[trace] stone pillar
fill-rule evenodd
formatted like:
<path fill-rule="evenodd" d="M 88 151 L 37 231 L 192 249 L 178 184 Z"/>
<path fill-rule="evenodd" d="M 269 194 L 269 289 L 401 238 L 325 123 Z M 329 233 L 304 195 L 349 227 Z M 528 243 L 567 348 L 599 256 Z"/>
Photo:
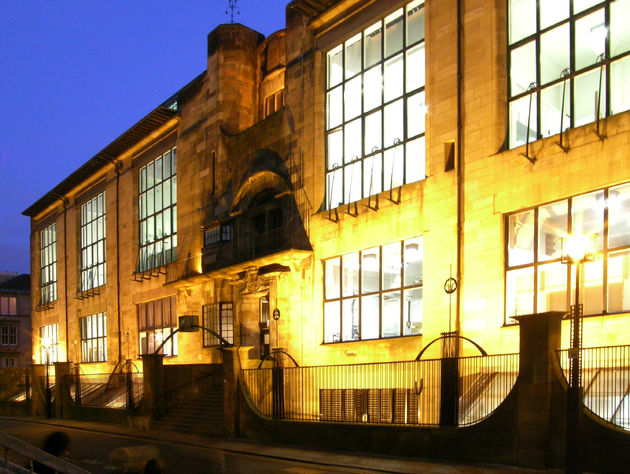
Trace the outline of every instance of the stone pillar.
<path fill-rule="evenodd" d="M 158 419 L 166 412 L 166 392 L 163 362 L 164 354 L 142 354 L 143 366 L 143 377 L 144 393 L 143 402 L 144 410 L 150 415 L 152 419 Z"/>
<path fill-rule="evenodd" d="M 248 353 L 251 348 L 250 346 L 244 346 L 239 348 L 233 347 L 222 349 L 224 374 L 223 387 L 224 411 L 224 432 L 227 437 L 235 438 L 240 435 L 240 409 L 239 411 L 241 393 L 239 385 L 239 380 L 242 364 L 246 367 L 249 360 Z"/>
<path fill-rule="evenodd" d="M 46 398 L 44 385 L 43 381 L 45 376 L 45 365 L 41 364 L 33 364 L 29 366 L 29 375 L 31 390 L 31 397 L 30 408 L 32 416 L 46 416 Z"/>
<path fill-rule="evenodd" d="M 55 409 L 56 417 L 61 418 L 68 417 L 70 414 L 70 392 L 69 388 L 72 381 L 70 377 L 70 362 L 54 362 L 56 394 L 55 399 Z"/>
<path fill-rule="evenodd" d="M 458 427 L 459 415 L 459 358 L 453 357 L 443 357 L 440 362 L 441 369 L 440 414 L 440 426 L 445 427 Z"/>
<path fill-rule="evenodd" d="M 547 312 L 516 317 L 520 325 L 520 360 L 519 364 L 517 429 L 518 435 L 518 463 L 523 466 L 540 469 L 561 465 L 565 403 L 565 396 L 554 369 L 554 359 L 561 343 L 561 321 L 566 312 Z"/>

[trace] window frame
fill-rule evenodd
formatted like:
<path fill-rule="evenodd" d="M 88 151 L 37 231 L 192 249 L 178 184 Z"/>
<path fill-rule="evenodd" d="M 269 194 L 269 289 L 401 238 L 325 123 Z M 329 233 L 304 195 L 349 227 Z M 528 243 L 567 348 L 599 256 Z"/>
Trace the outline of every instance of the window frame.
<path fill-rule="evenodd" d="M 354 252 L 327 258 L 322 261 L 323 271 L 323 344 L 349 343 L 356 342 L 419 336 L 423 335 L 423 302 L 424 298 L 422 294 L 424 286 L 423 275 L 424 260 L 423 243 L 422 235 L 412 238 L 381 244 Z M 384 336 L 384 321 L 383 306 L 386 295 L 392 295 L 398 292 L 399 304 L 399 335 Z M 400 267 L 400 284 L 385 287 L 385 269 L 383 248 L 390 247 L 399 243 Z M 369 316 L 363 314 L 363 300 L 370 297 L 378 297 L 378 337 L 363 337 L 363 320 Z M 377 248 L 379 253 L 375 256 L 378 266 L 378 290 L 364 290 L 364 257 Z M 357 293 L 344 294 L 344 274 L 343 259 L 354 255 L 357 255 L 358 265 L 356 269 L 357 281 Z M 351 339 L 344 339 L 344 316 L 343 311 L 344 301 L 356 300 L 358 304 L 358 325 L 356 329 L 357 337 L 354 339 L 355 327 L 352 328 Z M 407 262 L 405 252 L 410 251 L 406 248 L 416 243 L 420 258 L 409 262 L 419 262 L 420 267 L 419 278 L 419 283 L 406 284 L 406 276 L 405 266 Z M 420 297 L 417 301 L 420 305 L 419 319 L 412 322 L 418 326 L 418 333 L 405 334 L 405 327 L 411 328 L 412 319 L 411 308 L 407 310 L 407 321 L 405 321 L 405 293 L 417 290 L 421 291 Z M 326 305 L 338 303 L 339 321 L 339 328 L 338 339 L 327 340 L 326 328 L 327 322 Z M 337 292 L 331 296 L 327 294 L 327 264 L 334 261 L 339 261 L 339 269 L 338 284 Z"/>
<path fill-rule="evenodd" d="M 343 41 L 335 43 L 324 51 L 324 103 L 325 188 L 324 209 L 329 210 L 414 182 L 426 179 L 426 37 L 424 29 L 425 2 L 421 1 L 409 8 L 416 1 L 410 1 L 386 15 L 380 15 L 377 21 L 372 20 Z M 363 76 L 378 69 L 380 73 L 381 95 L 378 105 L 366 107 Z M 386 20 L 399 12 L 402 19 L 401 48 L 388 54 L 386 48 L 387 25 Z M 402 76 L 399 80 L 401 92 L 391 98 L 386 98 L 386 83 L 387 65 L 397 59 L 401 60 Z M 421 84 L 408 89 L 408 55 L 417 49 L 422 56 L 422 66 L 425 77 Z M 380 23 L 380 59 L 367 64 L 365 40 L 371 29 Z M 346 77 L 346 55 L 347 43 L 359 35 L 360 61 L 357 72 Z M 346 94 L 350 83 L 358 80 L 360 88 L 359 113 L 346 118 Z M 421 97 L 423 102 L 422 111 L 423 126 L 411 136 L 408 120 L 411 101 Z M 370 150 L 366 149 L 366 123 L 370 117 L 375 119 L 380 115 L 380 146 L 373 146 Z M 408 42 L 408 15 L 417 10 L 421 10 L 423 22 L 421 38 Z M 360 144 L 353 142 L 352 148 L 361 149 L 360 153 L 349 159 L 344 155 L 349 151 L 344 137 L 355 124 L 360 124 Z M 341 48 L 341 80 L 330 83 L 330 56 L 337 48 Z M 335 91 L 340 91 L 340 123 L 330 124 L 330 99 Z M 386 145 L 388 113 L 395 114 L 390 116 L 392 123 L 398 118 L 402 135 Z M 330 144 L 334 135 L 339 137 L 339 162 L 332 163 Z M 422 163 L 413 168 L 407 165 L 414 162 L 411 157 L 418 153 Z M 391 172 L 386 171 L 386 164 L 391 160 Z M 353 184 L 358 184 L 358 191 L 352 189 Z M 342 184 L 334 183 L 339 178 Z M 354 175 L 355 171 L 359 174 L 358 179 Z"/>
<path fill-rule="evenodd" d="M 137 304 L 138 318 L 138 337 L 140 357 L 146 353 L 152 354 L 166 338 L 172 335 L 170 341 L 163 346 L 160 353 L 167 357 L 176 357 L 178 354 L 178 335 L 176 331 L 178 327 L 177 316 L 177 300 L 176 296 L 168 296 L 168 297 Z M 160 324 L 156 324 L 157 308 L 160 312 Z M 143 352 L 145 344 L 148 352 Z M 159 334 L 159 342 L 155 342 Z M 144 345 L 142 340 L 147 341 Z"/>
<path fill-rule="evenodd" d="M 59 344 L 58 323 L 48 324 L 49 325 L 40 326 L 39 330 L 40 344 L 40 362 L 45 365 L 47 359 L 49 365 L 58 361 L 58 348 Z M 41 343 L 46 338 L 50 341 L 51 345 L 46 349 Z M 48 356 L 47 358 L 46 352 L 48 352 Z"/>
<path fill-rule="evenodd" d="M 540 2 L 535 1 L 535 32 L 514 41 L 510 40 L 511 25 L 510 20 L 511 0 L 506 0 L 506 30 L 507 34 L 506 49 L 507 70 L 506 79 L 508 122 L 506 142 L 506 149 L 513 149 L 538 140 L 556 135 L 569 129 L 596 122 L 601 119 L 623 112 L 629 108 L 613 111 L 611 95 L 613 91 L 611 66 L 625 60 L 630 60 L 630 48 L 611 57 L 611 16 L 610 9 L 615 0 L 600 0 L 597 4 L 576 13 L 574 11 L 573 0 L 568 0 L 569 6 L 568 16 L 542 28 Z M 578 50 L 576 44 L 576 23 L 603 9 L 604 25 L 607 33 L 604 42 L 604 50 L 605 58 L 599 58 L 592 63 L 576 68 Z M 541 44 L 544 35 L 558 31 L 567 25 L 569 31 L 568 74 L 563 73 L 556 78 L 543 82 L 541 78 L 542 62 L 542 48 Z M 583 95 L 575 91 L 575 82 L 580 79 L 585 80 L 589 74 L 596 72 L 601 85 L 601 91 L 605 98 L 600 98 L 600 105 L 593 113 L 593 119 L 583 123 L 576 124 L 577 119 L 575 108 L 577 97 Z M 524 92 L 512 93 L 512 52 L 528 44 L 533 44 L 535 52 L 535 82 L 529 84 Z M 544 120 L 542 96 L 544 92 L 551 94 L 553 87 L 561 87 L 564 94 L 559 103 L 564 103 L 564 109 L 558 111 L 570 116 L 561 118 L 562 124 L 557 123 L 558 129 L 545 134 L 541 128 Z M 525 133 L 525 141 L 521 143 L 516 135 L 513 142 L 512 135 L 517 122 L 512 120 L 512 104 L 530 98 L 528 116 L 534 119 Z M 535 126 L 535 134 L 531 134 Z M 599 117 L 594 116 L 599 112 Z"/>
<path fill-rule="evenodd" d="M 0 315 L 15 316 L 17 315 L 17 297 L 15 296 L 2 295 L 0 298 Z"/>
<path fill-rule="evenodd" d="M 233 344 L 234 340 L 234 310 L 232 302 L 219 302 L 207 304 L 202 306 L 202 327 L 213 330 L 230 343 Z M 204 348 L 217 347 L 224 345 L 221 341 L 209 332 L 203 330 L 202 344 Z"/>
<path fill-rule="evenodd" d="M 87 291 L 105 285 L 107 280 L 106 273 L 106 194 L 104 190 L 96 196 L 81 205 L 80 212 L 80 292 Z M 88 214 L 92 214 L 91 218 Z"/>
<path fill-rule="evenodd" d="M 0 327 L 0 345 L 5 346 L 18 346 L 18 328 L 16 325 L 8 324 L 2 324 Z"/>
<path fill-rule="evenodd" d="M 57 280 L 57 261 L 58 257 L 57 246 L 57 235 L 56 222 L 54 222 L 40 231 L 40 273 L 39 277 L 40 295 L 40 305 L 44 305 L 52 303 L 58 299 Z"/>
<path fill-rule="evenodd" d="M 85 317 L 79 318 L 79 322 L 81 342 L 81 363 L 92 363 L 105 362 L 108 360 L 107 355 L 107 318 L 105 312 L 100 312 Z"/>

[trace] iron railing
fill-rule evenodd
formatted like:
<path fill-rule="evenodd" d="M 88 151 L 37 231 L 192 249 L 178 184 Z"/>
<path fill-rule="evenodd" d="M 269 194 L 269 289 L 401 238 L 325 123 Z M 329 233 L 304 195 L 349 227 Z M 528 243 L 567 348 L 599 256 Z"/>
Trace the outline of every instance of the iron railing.
<path fill-rule="evenodd" d="M 243 370 L 243 381 L 252 402 L 261 415 L 273 418 L 301 421 L 328 421 L 348 423 L 373 423 L 427 425 L 440 425 L 442 378 L 442 359 L 429 360 L 326 366 L 251 369 Z M 459 362 L 460 395 L 458 399 L 460 425 L 473 424 L 486 417 L 499 406 L 512 389 L 518 373 L 518 354 L 461 358 Z"/>
<path fill-rule="evenodd" d="M 460 427 L 477 423 L 491 414 L 506 398 L 515 384 L 519 370 L 519 354 L 487 355 L 486 356 L 464 357 L 459 359 L 460 393 L 458 411 L 458 423 Z"/>
<path fill-rule="evenodd" d="M 584 348 L 580 350 L 582 360 L 581 367 L 582 393 L 584 406 L 597 416 L 608 422 L 629 431 L 630 428 L 630 345 L 614 346 Z M 565 378 L 569 380 L 569 349 L 557 351 Z"/>
<path fill-rule="evenodd" d="M 74 374 L 66 376 L 67 385 L 69 390 L 69 395 L 76 405 L 124 409 L 132 409 L 138 406 L 143 397 L 143 373 L 116 373 L 114 374 L 82 374 L 78 375 Z"/>

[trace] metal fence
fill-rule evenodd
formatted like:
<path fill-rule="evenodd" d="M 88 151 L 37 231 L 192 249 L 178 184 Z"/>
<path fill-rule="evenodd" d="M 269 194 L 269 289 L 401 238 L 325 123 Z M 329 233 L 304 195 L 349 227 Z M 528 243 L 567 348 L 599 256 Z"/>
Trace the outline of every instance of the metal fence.
<path fill-rule="evenodd" d="M 581 375 L 583 391 L 583 403 L 592 413 L 608 422 L 626 430 L 630 430 L 630 345 L 585 348 L 581 349 Z M 561 365 L 565 378 L 569 381 L 569 350 L 560 350 L 558 353 Z"/>
<path fill-rule="evenodd" d="M 116 373 L 114 374 L 96 374 L 66 375 L 69 395 L 76 405 L 104 407 L 109 408 L 125 408 L 132 409 L 138 406 L 143 397 L 143 373 Z"/>
<path fill-rule="evenodd" d="M 243 370 L 243 379 L 251 400 L 261 414 L 268 417 L 301 421 L 329 421 L 349 423 L 380 423 L 391 424 L 440 425 L 441 395 L 444 373 L 441 359 L 428 360 L 348 365 L 255 369 Z M 474 423 L 486 417 L 505 399 L 515 382 L 518 371 L 518 354 L 461 358 L 459 364 L 460 393 L 458 398 L 459 424 L 466 425 Z"/>

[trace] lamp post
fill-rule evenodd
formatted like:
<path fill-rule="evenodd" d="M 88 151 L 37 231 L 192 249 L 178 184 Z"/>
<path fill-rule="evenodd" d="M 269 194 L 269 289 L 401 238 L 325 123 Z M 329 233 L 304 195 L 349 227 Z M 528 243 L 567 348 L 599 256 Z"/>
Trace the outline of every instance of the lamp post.
<path fill-rule="evenodd" d="M 580 419 L 582 391 L 581 386 L 581 357 L 582 339 L 583 305 L 579 300 L 580 280 L 580 268 L 583 263 L 595 260 L 597 234 L 587 236 L 571 235 L 561 240 L 561 262 L 568 265 L 575 264 L 575 300 L 571 308 L 571 315 L 569 361 L 570 365 L 569 376 L 569 385 L 567 396 L 565 462 L 566 472 L 581 472 L 581 448 Z"/>
<path fill-rule="evenodd" d="M 51 343 L 50 338 L 44 338 L 41 340 L 41 344 L 44 349 L 45 355 L 45 385 L 46 407 L 46 414 L 47 418 L 52 418 L 52 406 L 51 393 L 49 371 L 50 356 L 49 351 Z"/>

